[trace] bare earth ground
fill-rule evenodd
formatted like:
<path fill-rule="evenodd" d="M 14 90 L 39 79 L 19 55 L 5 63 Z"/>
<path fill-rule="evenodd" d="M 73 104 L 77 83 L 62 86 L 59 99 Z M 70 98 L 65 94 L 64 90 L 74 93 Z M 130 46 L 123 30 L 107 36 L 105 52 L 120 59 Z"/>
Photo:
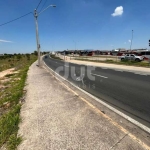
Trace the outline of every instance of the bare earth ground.
<path fill-rule="evenodd" d="M 13 68 L 5 70 L 1 72 L 0 73 L 0 78 L 2 78 L 6 75 L 9 74 L 13 74 L 15 69 Z"/>
<path fill-rule="evenodd" d="M 11 80 L 10 79 L 10 78 L 5 77 L 6 75 L 11 74 L 18 73 L 18 71 L 15 71 L 15 68 L 10 68 L 12 69 L 3 70 L 5 71 L 0 72 L 0 89 L 7 87 L 3 84 L 5 83 Z"/>
<path fill-rule="evenodd" d="M 8 79 L 7 79 L 4 77 L 8 74 L 13 74 L 15 70 L 16 69 L 12 68 L 10 69 L 5 70 L 1 72 L 0 73 L 0 91 L 3 87 L 4 88 L 6 87 L 2 84 L 8 81 L 10 80 Z"/>
<path fill-rule="evenodd" d="M 23 142 L 19 145 L 18 150 L 145 150 L 150 148 L 137 141 L 137 139 L 130 136 L 129 137 L 130 133 L 126 133 L 119 129 L 119 128 L 103 115 L 99 113 L 93 108 L 72 92 L 66 89 L 59 81 L 54 78 L 52 74 L 43 69 L 36 66 L 35 62 L 30 68 L 28 75 L 27 84 L 26 88 L 27 92 L 26 98 L 21 110 L 22 123 L 20 125 L 19 135 L 23 136 Z"/>

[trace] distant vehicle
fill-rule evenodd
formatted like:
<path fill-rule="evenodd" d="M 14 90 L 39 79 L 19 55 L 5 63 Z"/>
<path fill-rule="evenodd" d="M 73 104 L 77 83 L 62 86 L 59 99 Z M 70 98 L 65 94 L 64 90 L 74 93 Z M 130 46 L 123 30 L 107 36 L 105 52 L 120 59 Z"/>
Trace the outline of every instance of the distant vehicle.
<path fill-rule="evenodd" d="M 142 56 L 138 56 L 134 54 L 125 54 L 127 55 L 123 55 L 120 57 L 122 61 L 125 60 L 130 60 L 137 61 L 138 62 L 143 61 L 144 57 Z"/>
<path fill-rule="evenodd" d="M 137 52 L 138 57 L 139 56 L 143 56 L 145 60 L 150 60 L 150 51 L 144 51 L 140 52 Z"/>
<path fill-rule="evenodd" d="M 80 56 L 93 56 L 95 52 L 93 51 L 81 51 L 80 54 Z"/>
<path fill-rule="evenodd" d="M 47 58 L 47 55 L 44 57 Z"/>

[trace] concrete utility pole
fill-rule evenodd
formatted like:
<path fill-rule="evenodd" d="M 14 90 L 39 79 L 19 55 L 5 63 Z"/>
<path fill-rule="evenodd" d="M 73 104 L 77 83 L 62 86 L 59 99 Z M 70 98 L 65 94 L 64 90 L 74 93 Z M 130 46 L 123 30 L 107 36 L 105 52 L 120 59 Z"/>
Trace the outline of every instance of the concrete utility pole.
<path fill-rule="evenodd" d="M 76 49 L 76 41 L 73 40 L 73 41 L 75 44 L 75 51 Z"/>
<path fill-rule="evenodd" d="M 131 51 L 133 39 L 133 29 L 132 31 L 132 35 L 130 47 L 130 51 Z"/>
<path fill-rule="evenodd" d="M 38 26 L 38 22 L 37 18 L 38 18 L 37 10 L 35 8 L 34 15 L 35 19 L 36 31 L 36 37 L 37 45 L 38 59 L 38 65 L 40 68 L 40 44 L 39 39 Z"/>
<path fill-rule="evenodd" d="M 45 9 L 38 13 L 36 9 L 35 8 L 34 15 L 35 19 L 36 31 L 36 37 L 37 45 L 38 59 L 38 64 L 39 68 L 41 64 L 40 63 L 40 43 L 39 39 L 38 26 L 38 16 L 50 7 L 56 7 L 56 5 L 49 5 L 49 6 L 45 8 Z"/>

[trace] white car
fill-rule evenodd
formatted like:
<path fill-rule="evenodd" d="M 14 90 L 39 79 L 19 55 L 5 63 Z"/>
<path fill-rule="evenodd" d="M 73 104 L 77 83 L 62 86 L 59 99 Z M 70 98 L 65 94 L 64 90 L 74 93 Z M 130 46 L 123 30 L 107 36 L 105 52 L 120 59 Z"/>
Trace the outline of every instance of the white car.
<path fill-rule="evenodd" d="M 130 60 L 137 61 L 138 62 L 143 61 L 144 57 L 142 56 L 138 56 L 134 54 L 125 54 L 127 55 L 123 55 L 120 57 L 121 61 L 126 60 Z"/>

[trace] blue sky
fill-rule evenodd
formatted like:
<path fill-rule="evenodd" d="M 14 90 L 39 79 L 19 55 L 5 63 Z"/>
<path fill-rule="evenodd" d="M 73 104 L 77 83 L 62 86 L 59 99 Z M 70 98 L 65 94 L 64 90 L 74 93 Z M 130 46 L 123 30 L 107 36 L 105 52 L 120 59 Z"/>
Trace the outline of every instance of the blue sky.
<path fill-rule="evenodd" d="M 133 44 L 132 48 L 148 48 L 148 41 L 150 38 L 150 10 L 149 8 L 150 4 L 149 0 L 83 0 L 47 0 L 44 8 L 51 4 L 55 4 L 58 7 L 54 8 L 51 7 L 41 14 L 38 19 L 41 48 L 42 51 L 46 51 L 70 49 L 75 49 L 75 44 L 77 49 L 99 49 L 110 50 L 114 48 L 130 48 L 131 31 L 134 30 Z M 33 52 L 36 48 L 35 25 L 34 18 L 32 14 L 9 24 L 0 27 L 0 53 L 26 53 Z M 21 16 L 31 11 L 33 12 L 40 0 L 6 0 L 4 1 L 0 0 L 0 25 L 6 22 Z M 43 0 L 38 10 L 40 11 L 41 8 L 45 2 L 45 0 Z M 114 11 L 117 7 L 117 12 Z"/>

